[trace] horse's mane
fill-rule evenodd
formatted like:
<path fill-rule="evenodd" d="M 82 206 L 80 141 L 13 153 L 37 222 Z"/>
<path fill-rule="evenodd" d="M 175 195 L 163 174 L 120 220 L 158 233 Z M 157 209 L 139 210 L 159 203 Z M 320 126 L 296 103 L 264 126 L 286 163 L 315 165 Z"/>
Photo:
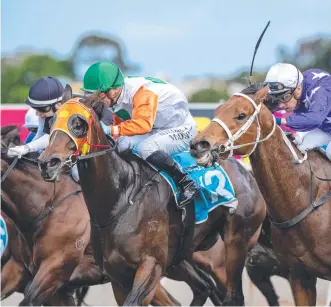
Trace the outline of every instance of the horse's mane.
<path fill-rule="evenodd" d="M 81 103 L 90 108 L 95 112 L 99 120 L 101 120 L 102 116 L 104 111 L 107 107 L 104 101 L 105 100 L 100 97 L 100 91 L 98 91 L 94 93 L 85 98 L 81 98 L 80 101 Z"/>
<path fill-rule="evenodd" d="M 263 84 L 264 83 L 254 83 L 249 86 L 241 91 L 241 93 L 248 95 L 255 95 L 258 91 L 264 87 Z M 272 113 L 278 107 L 274 105 L 273 106 L 271 97 L 268 95 L 264 102 L 264 104 Z"/>
<path fill-rule="evenodd" d="M 20 141 L 20 137 L 19 133 L 21 129 L 19 126 L 13 125 L 6 125 L 8 126 L 1 127 L 1 134 L 2 140 L 7 146 L 11 143 L 15 144 L 17 146 L 22 145 L 24 144 Z M 39 154 L 38 152 L 34 152 L 26 155 L 24 156 L 30 160 L 24 159 L 19 159 L 16 168 L 25 167 L 27 163 L 32 164 L 36 164 Z M 10 163 L 10 161 L 14 159 L 7 156 L 7 148 L 5 148 L 1 146 L 1 158 L 5 160 Z"/>
<path fill-rule="evenodd" d="M 19 133 L 20 129 L 20 127 L 16 125 L 7 125 L 3 127 L 1 127 L 1 136 L 3 137 L 7 135 L 9 133 L 15 130 L 16 129 L 17 129 Z"/>
<path fill-rule="evenodd" d="M 262 88 L 263 88 L 263 84 L 261 83 L 255 83 L 253 84 L 252 84 L 246 88 L 241 91 L 241 93 L 248 95 L 253 95 Z"/>

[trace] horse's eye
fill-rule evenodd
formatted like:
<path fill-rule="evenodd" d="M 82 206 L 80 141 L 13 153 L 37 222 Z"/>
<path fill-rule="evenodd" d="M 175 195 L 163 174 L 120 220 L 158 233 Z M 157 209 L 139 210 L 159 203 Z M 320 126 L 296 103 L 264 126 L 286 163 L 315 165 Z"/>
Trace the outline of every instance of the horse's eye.
<path fill-rule="evenodd" d="M 238 115 L 236 119 L 239 120 L 244 120 L 246 118 L 246 114 L 244 113 L 242 113 Z"/>

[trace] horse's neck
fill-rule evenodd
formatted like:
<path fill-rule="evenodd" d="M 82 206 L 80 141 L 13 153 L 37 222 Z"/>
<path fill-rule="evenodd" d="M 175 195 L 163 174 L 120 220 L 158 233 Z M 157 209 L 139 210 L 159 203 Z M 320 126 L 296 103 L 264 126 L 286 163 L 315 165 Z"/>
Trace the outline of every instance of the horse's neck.
<path fill-rule="evenodd" d="M 124 205 L 126 205 L 130 194 L 135 185 L 134 178 L 134 172 L 129 163 L 125 161 L 113 150 L 103 155 L 94 158 L 81 161 L 78 166 L 80 181 L 88 209 L 92 218 L 94 218 L 100 223 L 106 222 L 110 217 L 115 216 L 119 213 Z"/>
<path fill-rule="evenodd" d="M 251 156 L 252 169 L 259 184 L 260 189 L 268 205 L 268 211 L 272 219 L 279 221 L 287 220 L 293 217 L 308 206 L 309 197 L 306 197 L 306 193 L 309 193 L 311 189 L 310 183 L 309 170 L 305 165 L 299 164 L 294 164 L 294 159 L 289 149 L 284 141 L 279 127 L 277 127 L 271 138 L 266 141 L 259 144 L 254 152 Z M 300 157 L 300 153 L 297 155 Z"/>
<path fill-rule="evenodd" d="M 24 224 L 26 227 L 28 223 L 32 223 L 43 210 L 46 202 L 50 199 L 52 192 L 52 184 L 45 182 L 41 177 L 37 166 L 31 165 L 27 165 L 22 168 L 14 168 L 9 174 L 2 184 L 2 189 L 5 198 L 9 198 L 5 202 L 6 209 L 10 212 L 11 217 L 15 222 L 17 224 Z"/>

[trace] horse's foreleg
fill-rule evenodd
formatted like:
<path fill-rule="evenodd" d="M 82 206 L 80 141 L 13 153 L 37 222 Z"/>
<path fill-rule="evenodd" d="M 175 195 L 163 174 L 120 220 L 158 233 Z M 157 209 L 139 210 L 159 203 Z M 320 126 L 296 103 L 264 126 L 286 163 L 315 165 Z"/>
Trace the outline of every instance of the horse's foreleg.
<path fill-rule="evenodd" d="M 226 305 L 235 306 L 244 305 L 244 299 L 242 287 L 242 273 L 244 268 L 247 251 L 247 240 L 245 240 L 245 234 L 238 231 L 238 225 L 240 225 L 239 221 L 235 221 L 232 217 L 227 223 L 225 231 L 224 244 L 225 242 L 225 260 L 227 281 L 226 284 L 227 291 L 225 299 L 222 305 Z"/>
<path fill-rule="evenodd" d="M 64 259 L 62 255 L 54 255 L 54 257 L 50 258 L 42 262 L 38 270 L 26 292 L 23 300 L 20 304 L 21 306 L 30 305 L 41 305 L 45 302 L 49 300 L 61 286 L 63 286 L 64 281 L 68 281 L 72 273 L 77 264 L 78 259 Z M 69 295 L 67 297 L 69 305 L 72 305 L 72 299 Z M 62 302 L 66 299 L 61 298 Z"/>
<path fill-rule="evenodd" d="M 80 288 L 79 288 L 75 290 L 76 300 L 77 306 L 81 306 L 84 302 L 86 304 L 85 301 L 84 301 L 86 296 L 89 289 L 89 286 L 85 286 Z"/>
<path fill-rule="evenodd" d="M 169 293 L 167 291 L 161 284 L 160 282 L 159 282 L 156 287 L 155 295 L 150 304 L 154 306 L 181 306 L 181 304 Z"/>
<path fill-rule="evenodd" d="M 146 257 L 139 266 L 136 272 L 132 289 L 125 300 L 124 305 L 136 305 L 134 306 L 148 305 L 153 298 L 156 290 L 156 287 L 162 275 L 162 268 L 160 264 L 156 263 L 156 259 L 151 256 L 146 256 Z"/>
<path fill-rule="evenodd" d="M 112 287 L 114 296 L 116 301 L 118 305 L 119 306 L 123 306 L 127 295 L 125 292 L 125 290 L 116 284 L 114 283 L 112 283 Z"/>
<path fill-rule="evenodd" d="M 195 269 L 188 261 L 185 260 L 180 262 L 177 266 L 172 269 L 168 270 L 169 278 L 177 280 L 186 282 L 191 289 L 193 293 L 193 299 L 190 305 L 193 306 L 200 306 L 204 305 L 207 300 L 209 296 L 211 296 L 215 288 L 214 284 L 210 284 L 201 277 Z M 215 305 L 221 305 L 221 299 L 216 297 Z"/>
<path fill-rule="evenodd" d="M 1 301 L 9 296 L 14 292 L 23 292 L 25 287 L 29 280 L 29 275 L 23 265 L 17 262 L 11 257 L 2 268 L 1 273 Z"/>
<path fill-rule="evenodd" d="M 200 251 L 194 252 L 192 258 L 195 264 L 202 268 L 206 272 L 212 276 L 217 285 L 219 292 L 219 296 L 221 297 L 221 301 L 223 301 L 225 297 L 226 293 L 226 279 L 225 256 L 225 248 L 223 240 L 219 237 L 218 241 L 214 246 L 209 249 L 205 251 Z"/>
<path fill-rule="evenodd" d="M 65 288 L 61 288 L 52 296 L 51 296 L 47 302 L 50 306 L 74 306 L 76 305 L 73 294 L 72 292 L 68 292 Z"/>
<path fill-rule="evenodd" d="M 254 284 L 261 292 L 264 295 L 268 302 L 269 306 L 279 306 L 278 295 L 277 295 L 273 286 L 270 280 L 270 276 L 265 276 L 264 272 L 261 272 L 261 270 L 257 270 L 256 272 L 249 272 L 248 267 L 247 270 L 249 276 L 251 280 Z"/>
<path fill-rule="evenodd" d="M 290 271 L 289 275 L 289 279 L 291 287 L 295 302 L 297 306 L 316 306 L 316 285 L 317 277 L 313 276 L 308 273 L 302 268 L 299 273 L 294 271 Z"/>

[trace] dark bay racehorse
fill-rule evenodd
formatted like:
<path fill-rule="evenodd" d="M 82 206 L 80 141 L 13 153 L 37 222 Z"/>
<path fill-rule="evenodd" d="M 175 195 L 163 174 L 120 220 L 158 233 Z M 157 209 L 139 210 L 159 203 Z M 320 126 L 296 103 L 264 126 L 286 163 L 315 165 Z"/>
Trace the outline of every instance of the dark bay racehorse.
<path fill-rule="evenodd" d="M 85 285 L 92 285 L 107 282 L 104 276 L 95 262 L 90 245 L 88 245 L 85 250 L 82 258 L 72 274 L 69 281 L 61 289 L 61 293 L 69 293 L 76 289 L 76 293 L 77 303 L 80 304 L 87 293 Z M 196 303 L 207 300 L 209 294 L 213 300 L 213 295 L 218 295 L 211 292 L 216 288 L 211 278 L 205 280 L 199 277 L 193 268 L 189 266 L 186 266 L 180 271 L 173 272 L 171 277 L 177 280 L 187 282 L 193 292 Z M 2 149 L 6 148 L 10 145 L 20 145 L 19 128 L 15 126 L 6 126 L 1 129 L 2 139 Z M 157 291 L 151 304 L 158 305 L 179 305 L 179 302 L 174 298 L 158 283 Z M 36 211 L 40 210 L 40 201 L 28 205 L 27 211 Z M 23 159 L 28 163 L 31 168 L 38 168 L 33 159 Z M 41 185 L 45 184 L 40 175 L 35 178 L 34 182 L 37 186 L 40 179 Z M 16 208 L 15 203 L 3 204 L 4 208 Z M 214 298 L 215 302 L 221 302 L 222 293 L 219 292 L 218 296 Z M 6 176 L 7 165 L 2 171 L 3 174 L 2 179 L 6 180 Z M 120 303 L 123 299 L 115 290 L 115 296 Z M 30 266 L 30 261 L 25 261 L 26 266 Z M 77 215 L 87 213 L 76 211 Z M 81 240 L 77 240 L 78 245 L 82 244 Z M 8 285 L 8 277 L 6 274 L 6 284 Z M 11 275 L 10 281 L 13 282 L 15 281 Z M 11 170 L 7 176 L 12 177 Z M 85 287 L 84 289 L 79 290 L 79 287 Z M 14 278 L 18 279 L 22 276 L 17 276 Z M 23 218 L 29 218 L 29 216 L 24 216 Z M 8 196 L 5 201 L 9 201 Z M 14 235 L 9 237 L 14 239 Z M 80 217 L 83 221 L 84 216 Z M 70 256 L 67 261 L 70 262 Z M 52 212 L 53 215 L 58 213 Z M 86 208 L 85 204 L 81 204 Z M 15 289 L 7 289 L 10 291 Z M 19 191 L 23 193 L 26 191 Z"/>
<path fill-rule="evenodd" d="M 86 293 L 86 288 L 79 290 L 79 287 L 83 287 L 86 285 L 92 285 L 107 282 L 107 281 L 96 264 L 89 245 L 88 245 L 81 260 L 71 276 L 69 281 L 62 287 L 60 293 L 70 293 L 77 288 L 76 293 L 77 303 L 80 304 Z M 184 281 L 189 285 L 193 292 L 194 296 L 194 301 L 198 304 L 206 300 L 210 296 L 213 301 L 218 304 L 224 296 L 221 292 L 213 293 L 215 287 L 211 278 L 204 279 L 199 276 L 191 266 L 186 265 L 180 270 L 174 270 L 169 277 L 180 281 Z M 3 148 L 7 148 L 11 144 L 16 145 L 20 145 L 19 132 L 19 128 L 15 126 L 4 126 L 1 131 Z M 177 305 L 180 303 L 174 298 L 159 284 L 155 295 L 152 304 L 161 305 Z M 40 202 L 25 204 L 30 206 L 26 210 L 31 212 L 40 210 Z M 32 159 L 23 159 L 28 163 L 31 168 L 38 168 Z M 17 208 L 13 202 L 7 205 L 3 204 L 4 208 Z M 42 186 L 44 182 L 39 175 L 34 182 L 37 186 L 40 179 Z M 122 302 L 122 297 L 114 290 L 118 302 Z M 216 271 L 218 268 L 218 262 L 211 265 Z M 30 266 L 30 261 L 25 261 L 26 266 Z M 6 283 L 8 287 L 8 276 L 6 274 Z M 202 258 L 209 268 L 209 263 Z M 77 215 L 85 213 L 76 211 Z M 221 285 L 219 287 L 223 290 L 225 286 Z M 14 281 L 12 274 L 10 281 Z M 10 171 L 7 176 L 12 176 Z M 21 278 L 21 276 L 16 276 L 16 279 Z M 80 239 L 76 243 L 81 244 Z M 29 216 L 24 216 L 23 218 L 29 218 Z M 9 201 L 8 196 L 5 200 Z M 53 215 L 58 212 L 52 212 Z M 67 261 L 70 262 L 70 256 Z M 25 193 L 24 190 L 19 192 Z M 3 171 L 5 177 L 5 169 Z M 83 205 L 85 209 L 85 204 L 81 204 Z"/>
<path fill-rule="evenodd" d="M 279 127 L 275 125 L 273 115 L 264 104 L 267 95 L 268 87 L 261 89 L 254 95 L 240 93 L 235 95 L 215 110 L 215 118 L 208 127 L 196 136 L 191 145 L 191 152 L 196 157 L 198 162 L 204 165 L 211 163 L 218 154 L 222 158 L 227 158 L 231 150 L 235 154 L 242 155 L 251 153 L 251 164 L 258 183 L 266 202 L 271 221 L 272 242 L 278 258 L 282 264 L 290 269 L 290 281 L 296 304 L 301 305 L 316 305 L 316 277 L 331 280 L 331 243 L 330 239 L 331 215 L 330 182 L 322 179 L 331 178 L 331 164 L 317 152 L 310 152 L 306 161 L 303 156 L 287 139 Z"/>
<path fill-rule="evenodd" d="M 28 158 L 17 160 L 15 166 L 13 160 L 6 157 L 6 148 L 10 145 L 20 145 L 19 128 L 15 126 L 6 126 L 1 129 L 1 146 L 2 154 L 1 158 L 2 190 L 2 207 L 16 222 L 25 235 L 24 240 L 26 244 L 16 250 L 21 256 L 26 255 L 26 247 L 32 254 L 24 257 L 24 264 L 29 270 L 29 276 L 33 281 L 21 304 L 25 305 L 30 304 L 39 305 L 43 303 L 54 305 L 73 305 L 74 303 L 71 293 L 76 289 L 83 286 L 103 283 L 108 281 L 95 262 L 89 242 L 90 236 L 89 218 L 83 198 L 73 198 L 81 193 L 70 195 L 69 190 L 79 191 L 79 187 L 69 176 L 63 175 L 61 181 L 57 183 L 56 192 L 52 189 L 47 189 L 47 186 L 53 186 L 41 178 L 38 167 L 34 159 Z M 179 304 L 159 283 L 153 303 L 163 305 L 177 305 Z M 13 276 L 3 275 L 9 291 L 15 290 L 9 283 L 8 277 L 12 283 L 23 276 Z M 10 262 L 10 255 L 8 254 L 9 269 L 18 269 L 19 264 Z M 9 245 L 14 244 L 15 235 L 10 235 L 9 240 Z M 81 294 L 77 289 L 76 295 L 79 304 L 82 299 Z M 33 190 L 33 195 L 29 194 L 29 189 Z M 52 202 L 48 201 L 53 194 Z M 14 166 L 8 173 L 10 166 Z M 68 194 L 68 198 L 62 198 Z"/>
<path fill-rule="evenodd" d="M 78 158 L 78 168 L 82 190 L 90 214 L 92 227 L 92 243 L 98 264 L 106 271 L 117 289 L 121 290 L 126 298 L 124 304 L 129 305 L 148 304 L 155 293 L 155 286 L 175 259 L 181 232 L 181 212 L 177 209 L 171 189 L 166 181 L 146 163 L 130 154 L 125 157 L 117 153 L 114 142 L 110 145 L 99 123 L 99 119 L 104 103 L 98 100 L 97 92 L 82 103 L 74 101 L 64 104 L 58 112 L 54 125 L 63 124 L 63 131 L 57 129 L 52 133 L 49 145 L 38 160 L 45 180 L 54 180 L 60 173 L 63 166 L 69 165 L 77 159 L 74 154 L 82 151 L 88 155 Z M 240 305 L 244 303 L 241 278 L 247 251 L 256 242 L 265 213 L 264 201 L 254 180 L 247 171 L 234 160 L 222 164 L 233 183 L 239 203 L 237 210 L 231 215 L 227 208 L 219 207 L 211 212 L 208 220 L 203 224 L 196 226 L 191 254 L 207 235 L 216 232 L 223 232 L 226 252 L 227 291 L 225 304 Z"/>

